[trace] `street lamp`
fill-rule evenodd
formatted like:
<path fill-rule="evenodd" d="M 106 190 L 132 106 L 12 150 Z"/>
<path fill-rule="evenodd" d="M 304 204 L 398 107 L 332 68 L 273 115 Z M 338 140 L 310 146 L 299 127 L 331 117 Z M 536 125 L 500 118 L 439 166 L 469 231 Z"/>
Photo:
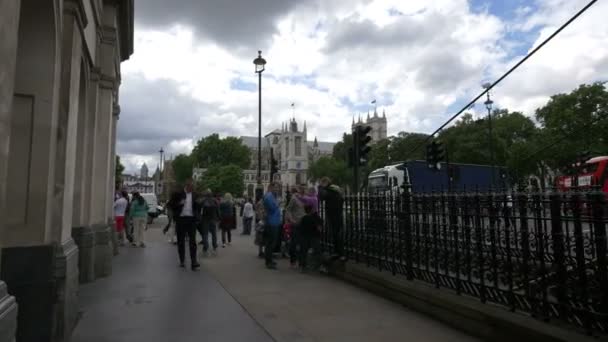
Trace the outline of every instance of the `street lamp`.
<path fill-rule="evenodd" d="M 159 151 L 160 156 L 159 163 L 159 171 L 163 172 L 162 171 L 163 169 L 163 155 L 164 151 L 162 147 L 161 148 Z M 161 175 L 163 174 L 161 172 Z"/>
<path fill-rule="evenodd" d="M 260 49 L 258 52 L 258 57 L 254 59 L 255 71 L 258 75 L 259 83 L 259 100 L 258 104 L 259 110 L 258 125 L 259 123 L 258 140 L 258 161 L 257 178 L 256 197 L 256 201 L 261 199 L 263 192 L 262 181 L 261 177 L 262 149 L 262 108 L 262 74 L 265 70 L 266 60 L 262 58 Z"/>
<path fill-rule="evenodd" d="M 491 85 L 490 83 L 485 83 L 481 86 L 485 89 L 487 89 L 486 95 L 488 99 L 484 103 L 487 109 L 488 113 L 488 120 L 489 138 L 489 142 L 488 147 L 490 152 L 491 174 L 491 188 L 495 187 L 495 165 L 493 140 L 493 135 L 492 112 L 491 114 L 493 102 L 490 98 L 490 93 L 489 89 Z"/>

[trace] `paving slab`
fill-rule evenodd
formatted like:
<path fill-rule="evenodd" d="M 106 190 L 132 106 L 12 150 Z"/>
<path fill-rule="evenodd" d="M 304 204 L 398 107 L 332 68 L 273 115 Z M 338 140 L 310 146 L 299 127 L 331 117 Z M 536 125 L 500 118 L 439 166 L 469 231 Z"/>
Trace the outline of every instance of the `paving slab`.
<path fill-rule="evenodd" d="M 160 230 L 162 219 L 148 229 L 148 248 L 121 247 L 119 256 L 113 260 L 113 273 L 110 277 L 97 280 L 93 283 L 81 286 L 80 293 L 81 313 L 82 317 L 73 334 L 71 342 L 137 342 L 170 341 L 188 342 L 215 341 L 221 342 L 236 341 L 269 342 L 274 340 L 208 271 L 200 270 L 196 272 L 178 267 L 176 247 L 163 240 Z"/>

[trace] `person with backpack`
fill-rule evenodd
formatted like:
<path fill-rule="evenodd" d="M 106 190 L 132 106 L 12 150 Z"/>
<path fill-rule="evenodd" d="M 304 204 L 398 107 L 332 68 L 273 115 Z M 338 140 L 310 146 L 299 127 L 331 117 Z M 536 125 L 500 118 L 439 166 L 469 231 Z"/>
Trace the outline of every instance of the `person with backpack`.
<path fill-rule="evenodd" d="M 326 221 L 332 240 L 334 251 L 333 257 L 345 261 L 342 237 L 343 219 L 343 202 L 344 202 L 342 190 L 336 185 L 332 184 L 331 179 L 327 177 L 323 177 L 320 181 L 319 194 L 319 200 L 324 203 Z"/>
<path fill-rule="evenodd" d="M 208 257 L 209 245 L 209 234 L 211 234 L 212 241 L 211 241 L 213 250 L 211 254 L 216 255 L 218 246 L 217 237 L 217 224 L 220 218 L 219 205 L 217 201 L 213 196 L 212 192 L 209 189 L 203 192 L 203 197 L 201 205 L 202 209 L 202 213 L 200 226 L 200 231 L 202 236 L 203 250 L 203 255 Z"/>
<path fill-rule="evenodd" d="M 219 206 L 220 216 L 220 224 L 222 243 L 222 248 L 225 248 L 226 246 L 231 244 L 231 238 L 232 236 L 231 231 L 236 228 L 236 210 L 231 193 L 226 193 L 223 198 Z"/>

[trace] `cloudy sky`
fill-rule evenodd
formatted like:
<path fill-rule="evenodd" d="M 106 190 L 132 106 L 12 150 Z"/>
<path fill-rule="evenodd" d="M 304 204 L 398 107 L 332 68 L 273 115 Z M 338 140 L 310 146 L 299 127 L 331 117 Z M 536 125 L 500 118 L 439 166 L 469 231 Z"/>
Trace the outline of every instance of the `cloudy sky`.
<path fill-rule="evenodd" d="M 306 0 L 135 0 L 135 53 L 122 66 L 121 107 L 117 151 L 129 172 L 134 172 L 145 161 L 152 171 L 158 164 L 158 151 L 162 146 L 169 156 L 189 151 L 200 137 L 215 133 L 240 136 L 257 134 L 257 79 L 252 61 L 260 49 L 268 63 L 263 76 L 263 128 L 265 132 L 278 128 L 293 115 L 290 103 L 295 103 L 295 117 L 301 122 L 307 120 L 309 138 L 336 142 L 350 126 L 353 115 L 367 115 L 372 99 L 377 100 L 379 110 L 387 111 L 389 135 L 402 131 L 431 132 L 479 92 L 481 84 L 495 79 L 586 4 L 587 0 Z M 498 107 L 523 111 L 529 116 L 554 93 L 569 91 L 582 83 L 608 79 L 608 0 L 601 0 L 515 73 L 493 90 L 493 99 Z M 484 105 L 478 104 L 472 110 L 481 116 Z"/>

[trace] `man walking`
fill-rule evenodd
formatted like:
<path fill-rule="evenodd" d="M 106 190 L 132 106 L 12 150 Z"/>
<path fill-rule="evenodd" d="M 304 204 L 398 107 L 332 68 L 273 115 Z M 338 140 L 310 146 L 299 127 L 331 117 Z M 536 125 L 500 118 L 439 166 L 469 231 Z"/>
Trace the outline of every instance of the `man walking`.
<path fill-rule="evenodd" d="M 250 199 L 247 199 L 243 206 L 242 205 L 242 210 L 241 214 L 243 221 L 243 230 L 242 235 L 251 235 L 252 225 L 253 220 L 254 216 L 254 209 Z"/>
<path fill-rule="evenodd" d="M 276 192 L 278 187 L 272 182 L 268 187 L 268 192 L 264 195 L 263 202 L 265 213 L 266 215 L 264 232 L 265 236 L 265 246 L 264 248 L 265 262 L 267 269 L 276 269 L 276 262 L 273 261 L 273 251 L 278 241 L 280 232 L 281 214 Z"/>
<path fill-rule="evenodd" d="M 213 252 L 212 250 L 213 255 L 216 255 L 218 246 L 217 237 L 217 227 L 220 217 L 219 204 L 213 196 L 212 191 L 208 189 L 203 193 L 202 208 L 202 216 L 200 225 L 203 245 L 203 255 L 208 257 L 209 245 L 209 236 L 211 233 Z"/>
<path fill-rule="evenodd" d="M 327 224 L 330 232 L 334 249 L 334 253 L 333 257 L 338 258 L 343 261 L 345 260 L 342 239 L 343 217 L 343 198 L 342 191 L 338 186 L 331 184 L 331 179 L 327 177 L 323 177 L 320 182 L 319 196 L 320 200 L 324 202 L 325 206 L 325 212 Z"/>
<path fill-rule="evenodd" d="M 185 267 L 185 242 L 186 234 L 188 237 L 191 263 L 191 267 L 193 271 L 199 268 L 200 264 L 197 262 L 196 227 L 200 214 L 200 206 L 197 202 L 197 196 L 193 191 L 192 179 L 187 179 L 185 185 L 184 190 L 173 194 L 169 203 L 170 208 L 173 210 L 176 227 L 178 252 L 180 263 L 180 267 Z"/>

